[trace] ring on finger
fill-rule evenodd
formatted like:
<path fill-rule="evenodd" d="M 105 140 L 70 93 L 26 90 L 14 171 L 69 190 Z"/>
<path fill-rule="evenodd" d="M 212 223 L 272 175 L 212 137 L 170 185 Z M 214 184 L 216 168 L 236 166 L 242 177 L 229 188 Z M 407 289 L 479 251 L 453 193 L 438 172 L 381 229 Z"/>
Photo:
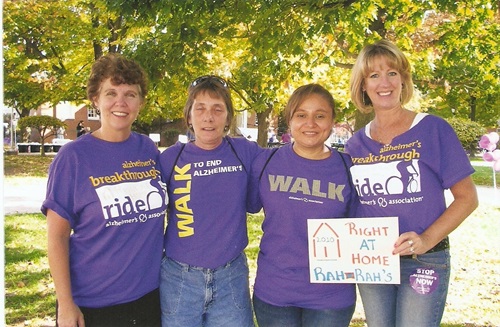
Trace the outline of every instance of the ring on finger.
<path fill-rule="evenodd" d="M 408 242 L 410 246 L 411 247 L 414 243 L 414 241 L 413 240 L 409 240 Z"/>
<path fill-rule="evenodd" d="M 414 248 L 412 247 L 410 247 L 410 252 L 413 253 L 414 253 Z"/>

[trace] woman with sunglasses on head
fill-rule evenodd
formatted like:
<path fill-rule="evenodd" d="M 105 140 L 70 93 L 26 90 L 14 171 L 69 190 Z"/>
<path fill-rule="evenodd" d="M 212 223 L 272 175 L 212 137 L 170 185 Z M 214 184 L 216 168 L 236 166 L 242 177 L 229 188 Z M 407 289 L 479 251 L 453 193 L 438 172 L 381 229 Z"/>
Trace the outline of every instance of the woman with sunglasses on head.
<path fill-rule="evenodd" d="M 350 182 L 349 169 L 351 161 L 348 156 L 326 146 L 325 142 L 331 134 L 335 118 L 335 102 L 329 91 L 317 84 L 307 84 L 296 89 L 290 98 L 285 109 L 285 117 L 294 141 L 276 149 L 268 150 L 257 157 L 253 163 L 251 182 L 249 190 L 249 212 L 255 212 L 264 209 L 265 217 L 262 225 L 263 235 L 261 239 L 253 301 L 257 321 L 260 327 L 286 326 L 291 327 L 348 327 L 355 309 L 356 294 L 354 284 L 322 284 L 310 282 L 307 219 L 324 218 L 338 218 L 352 216 L 357 204 L 357 195 Z"/>
<path fill-rule="evenodd" d="M 166 256 L 162 262 L 161 283 L 162 326 L 204 326 L 208 327 L 233 326 L 253 326 L 253 317 L 249 292 L 249 273 L 246 256 L 243 251 L 248 243 L 246 220 L 246 205 L 248 174 L 253 159 L 260 150 L 257 144 L 242 138 L 232 138 L 226 135 L 230 128 L 234 113 L 230 92 L 226 81 L 216 76 L 204 76 L 195 80 L 189 88 L 187 101 L 184 110 L 184 120 L 194 135 L 194 140 L 184 144 L 179 142 L 162 153 L 160 161 L 165 180 L 169 188 L 170 203 L 168 210 L 168 221 L 164 242 Z"/>
<path fill-rule="evenodd" d="M 56 323 L 58 327 L 77 326 L 143 326 L 161 326 L 159 283 L 165 211 L 165 186 L 162 182 L 159 169 L 159 151 L 153 141 L 147 136 L 132 132 L 132 125 L 144 105 L 147 92 L 147 78 L 142 68 L 135 62 L 116 54 L 108 54 L 98 59 L 93 65 L 87 85 L 87 96 L 100 115 L 101 126 L 97 131 L 82 136 L 61 148 L 50 165 L 46 198 L 42 206 L 42 212 L 47 216 L 48 236 L 48 258 L 57 296 Z"/>
<path fill-rule="evenodd" d="M 444 310 L 450 274 L 450 260 L 448 235 L 470 215 L 478 204 L 476 189 L 470 176 L 474 171 L 465 152 L 452 127 L 444 120 L 435 116 L 410 111 L 404 107 L 411 99 L 413 92 L 410 64 L 401 50 L 389 41 L 383 40 L 363 48 L 352 69 L 350 88 L 352 100 L 359 110 L 366 113 L 374 110 L 375 118 L 348 141 L 345 149 L 351 155 L 354 165 L 351 169 L 353 180 L 360 194 L 361 203 L 357 215 L 363 217 L 399 216 L 400 237 L 395 241 L 393 254 L 400 255 L 400 285 L 364 284 L 358 285 L 369 327 L 402 327 L 406 326 L 439 327 Z M 444 193 L 445 189 L 450 189 L 454 199 L 447 208 Z"/>

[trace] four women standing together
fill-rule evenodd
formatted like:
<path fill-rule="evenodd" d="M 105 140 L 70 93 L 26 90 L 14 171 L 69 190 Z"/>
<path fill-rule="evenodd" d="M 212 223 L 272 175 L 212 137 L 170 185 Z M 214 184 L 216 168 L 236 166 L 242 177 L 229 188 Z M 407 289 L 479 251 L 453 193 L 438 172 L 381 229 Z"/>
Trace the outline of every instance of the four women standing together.
<path fill-rule="evenodd" d="M 122 57 L 105 56 L 96 63 L 89 84 L 89 98 L 101 113 L 102 128 L 62 148 L 50 168 L 47 197 L 41 210 L 48 216 L 49 261 L 56 288 L 58 326 L 159 326 L 160 306 L 162 326 L 254 326 L 248 268 L 244 250 L 247 245 L 246 212 L 265 211 L 253 300 L 258 326 L 348 326 L 355 309 L 355 284 L 313 284 L 309 282 L 307 238 L 307 219 L 324 218 L 398 216 L 401 235 L 395 242 L 393 254 L 401 257 L 401 285 L 363 284 L 359 286 L 368 326 L 439 326 L 445 303 L 450 270 L 448 235 L 477 207 L 477 196 L 470 176 L 473 170 L 451 127 L 442 119 L 409 111 L 403 107 L 411 99 L 413 87 L 409 63 L 397 47 L 384 40 L 363 49 L 352 71 L 351 94 L 353 102 L 363 111 L 375 110 L 375 119 L 348 141 L 345 154 L 325 146 L 335 120 L 335 101 L 328 91 L 316 84 L 302 86 L 293 93 L 284 112 L 294 142 L 277 149 L 263 149 L 243 138 L 232 138 L 226 135 L 231 126 L 234 111 L 227 82 L 215 76 L 203 76 L 191 83 L 183 117 L 196 138 L 187 144 L 178 143 L 159 154 L 151 141 L 131 131 L 131 125 L 143 104 L 146 89 L 142 71 Z M 431 268 L 438 282 L 435 288 L 422 292 L 412 282 L 412 276 L 424 268 Z M 307 185 L 336 185 L 339 191 L 330 196 L 308 190 Z M 360 182 L 382 186 L 358 194 Z M 443 192 L 450 188 L 455 200 L 446 208 Z M 164 256 L 162 261 L 163 214 L 166 208 L 168 219 L 163 244 Z M 99 66 L 111 60 L 124 61 L 116 66 Z M 421 201 L 401 201 L 414 196 Z M 398 205 L 376 205 L 392 201 Z M 126 182 L 116 176 L 128 176 Z M 377 158 L 368 164 L 367 157 Z"/>

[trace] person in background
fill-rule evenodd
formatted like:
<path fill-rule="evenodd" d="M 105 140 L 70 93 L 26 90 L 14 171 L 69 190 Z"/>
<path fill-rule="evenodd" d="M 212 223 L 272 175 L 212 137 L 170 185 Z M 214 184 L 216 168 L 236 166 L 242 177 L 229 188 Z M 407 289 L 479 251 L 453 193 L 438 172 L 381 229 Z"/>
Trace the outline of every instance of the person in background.
<path fill-rule="evenodd" d="M 82 120 L 81 119 L 77 125 L 76 130 L 77 134 L 77 138 L 85 134 L 86 132 L 85 126 L 84 125 L 84 121 Z"/>
<path fill-rule="evenodd" d="M 329 137 L 335 120 L 335 106 L 333 97 L 325 88 L 316 84 L 310 84 L 299 87 L 292 95 L 285 109 L 285 118 L 295 142 L 286 144 L 277 149 L 270 149 L 258 156 L 253 163 L 251 183 L 249 190 L 249 212 L 258 212 L 263 206 L 265 217 L 262 225 L 263 233 L 260 245 L 253 301 L 257 322 L 260 327 L 275 326 L 321 326 L 348 327 L 355 309 L 356 294 L 354 284 L 316 284 L 310 282 L 308 246 L 307 220 L 317 218 L 339 218 L 352 216 L 357 204 L 357 195 L 350 181 L 349 168 L 351 161 L 348 156 L 328 147 L 324 143 Z M 317 191 L 327 189 L 333 184 L 339 192 L 334 195 Z"/>
<path fill-rule="evenodd" d="M 404 107 L 412 99 L 413 86 L 410 63 L 400 49 L 386 39 L 364 47 L 354 64 L 350 81 L 351 99 L 360 111 L 367 113 L 373 110 L 375 115 L 373 120 L 347 141 L 345 151 L 351 155 L 354 165 L 351 169 L 354 184 L 358 191 L 361 202 L 357 215 L 361 217 L 399 216 L 400 237 L 395 240 L 393 254 L 400 255 L 401 285 L 362 284 L 358 285 L 369 327 L 414 326 L 428 327 L 439 326 L 444 311 L 450 275 L 449 234 L 463 222 L 478 205 L 477 193 L 470 175 L 474 170 L 452 127 L 444 120 L 435 116 L 413 112 Z M 445 189 L 450 189 L 453 196 L 451 204 L 447 208 L 444 193 Z M 426 287 L 418 283 L 424 279 Z"/>
<path fill-rule="evenodd" d="M 244 138 L 232 138 L 226 135 L 230 128 L 234 114 L 229 88 L 226 81 L 216 76 L 202 76 L 193 81 L 188 90 L 188 97 L 184 110 L 184 121 L 195 136 L 194 140 L 186 144 L 178 142 L 164 151 L 160 159 L 162 174 L 166 180 L 170 200 L 164 246 L 166 256 L 163 260 L 160 285 L 163 326 L 198 326 L 215 327 L 232 326 L 245 327 L 254 325 L 249 290 L 249 271 L 244 250 L 248 243 L 246 220 L 246 204 L 248 176 L 252 161 L 260 150 L 257 144 Z"/>
<path fill-rule="evenodd" d="M 271 126 L 268 130 L 268 143 L 275 143 L 276 141 L 276 135 L 273 128 Z"/>
<path fill-rule="evenodd" d="M 288 130 L 286 132 L 282 134 L 281 141 L 282 143 L 287 144 L 285 143 L 290 143 L 291 141 L 291 136 Z"/>
<path fill-rule="evenodd" d="M 144 105 L 147 92 L 147 81 L 145 73 L 136 62 L 115 54 L 108 54 L 98 59 L 93 65 L 87 88 L 88 98 L 101 114 L 101 127 L 91 134 L 86 134 L 61 148 L 50 166 L 46 197 L 40 210 L 47 216 L 48 236 L 48 257 L 57 297 L 56 322 L 59 327 L 74 326 L 161 326 L 159 290 L 160 268 L 162 256 L 162 242 L 166 209 L 165 186 L 162 182 L 158 165 L 159 151 L 149 137 L 131 131 L 131 126 Z"/>
<path fill-rule="evenodd" d="M 57 130 L 56 134 L 56 138 L 59 139 L 64 139 L 66 134 L 65 128 L 63 127 L 59 127 Z"/>

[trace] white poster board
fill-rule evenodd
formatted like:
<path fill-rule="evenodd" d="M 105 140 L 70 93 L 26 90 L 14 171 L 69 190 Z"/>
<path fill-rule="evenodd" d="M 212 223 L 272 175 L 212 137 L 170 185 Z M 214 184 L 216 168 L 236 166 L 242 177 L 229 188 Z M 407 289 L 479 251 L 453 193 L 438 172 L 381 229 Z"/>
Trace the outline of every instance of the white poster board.
<path fill-rule="evenodd" d="M 387 284 L 400 284 L 400 278 L 399 255 L 393 255 L 394 244 L 399 235 L 398 217 L 371 217 L 368 218 L 308 219 L 308 235 L 310 278 L 310 283 L 364 283 Z"/>

